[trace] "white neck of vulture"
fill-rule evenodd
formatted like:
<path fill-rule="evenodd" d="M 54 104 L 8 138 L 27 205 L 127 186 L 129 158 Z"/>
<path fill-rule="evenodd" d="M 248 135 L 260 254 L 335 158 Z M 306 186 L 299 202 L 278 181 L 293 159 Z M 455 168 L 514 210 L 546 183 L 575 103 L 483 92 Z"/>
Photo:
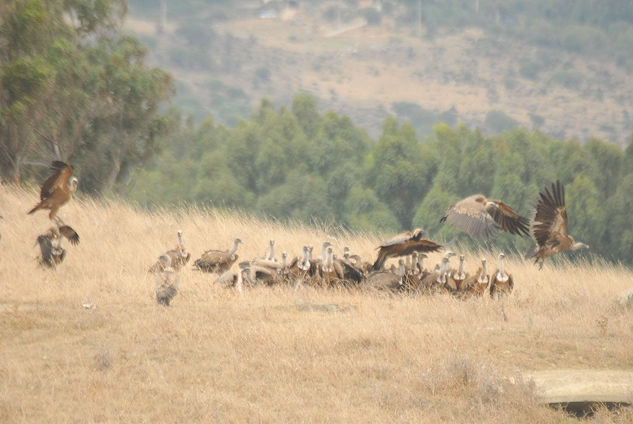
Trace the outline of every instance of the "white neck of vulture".
<path fill-rule="evenodd" d="M 234 254 L 236 251 L 238 247 L 239 241 L 235 240 L 233 245 L 229 252 L 230 255 Z"/>
<path fill-rule="evenodd" d="M 446 273 L 448 266 L 448 258 L 443 258 L 442 263 L 440 268 L 440 272 L 439 281 L 441 282 L 445 282 L 446 280 Z"/>
<path fill-rule="evenodd" d="M 483 282 L 486 278 L 487 273 L 486 270 L 486 261 L 484 260 L 482 260 L 482 270 L 479 278 L 481 279 L 479 280 Z"/>
<path fill-rule="evenodd" d="M 274 259 L 274 241 L 271 240 L 269 249 L 268 254 L 266 259 L 270 261 L 273 261 Z"/>
<path fill-rule="evenodd" d="M 282 254 L 282 267 L 286 267 L 287 254 L 284 251 Z"/>
<path fill-rule="evenodd" d="M 422 272 L 423 270 L 423 263 L 424 257 L 422 256 L 421 255 L 418 259 L 419 271 Z"/>
<path fill-rule="evenodd" d="M 182 232 L 179 231 L 178 234 L 178 242 L 181 250 L 185 251 L 184 244 L 182 236 Z"/>
<path fill-rule="evenodd" d="M 499 258 L 499 274 L 502 274 L 500 275 L 505 276 L 504 263 L 504 255 L 500 255 Z"/>
<path fill-rule="evenodd" d="M 401 276 L 405 274 L 405 266 L 403 261 L 401 259 L 399 262 L 398 270 L 398 274 Z"/>
<path fill-rule="evenodd" d="M 460 278 L 461 278 L 463 274 L 463 270 L 464 258 L 462 255 L 460 258 L 460 262 L 458 272 Z"/>
<path fill-rule="evenodd" d="M 327 258 L 327 254 L 326 250 L 328 246 L 325 242 L 322 246 L 321 257 L 321 258 L 324 262 Z"/>

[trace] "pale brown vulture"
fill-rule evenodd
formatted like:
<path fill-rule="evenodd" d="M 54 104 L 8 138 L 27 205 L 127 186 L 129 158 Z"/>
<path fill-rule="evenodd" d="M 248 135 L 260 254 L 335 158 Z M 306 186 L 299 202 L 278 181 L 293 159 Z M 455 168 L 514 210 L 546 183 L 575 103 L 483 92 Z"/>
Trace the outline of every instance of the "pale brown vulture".
<path fill-rule="evenodd" d="M 568 250 L 588 249 L 590 247 L 585 244 L 580 242 L 575 242 L 574 238 L 568 234 L 568 220 L 565 203 L 565 195 L 564 188 L 560 182 L 556 180 L 556 184 L 552 184 L 551 191 L 546 187 L 539 193 L 540 197 L 537 204 L 535 214 L 531 222 L 531 233 L 536 245 L 531 252 L 528 253 L 528 258 L 536 258 L 534 263 L 539 263 L 542 269 L 544 259 L 563 251 Z"/>
<path fill-rule="evenodd" d="M 486 267 L 486 259 L 482 257 L 481 261 L 482 265 L 473 276 L 467 278 L 462 285 L 463 298 L 467 298 L 473 296 L 481 297 L 485 293 L 490 281 L 490 278 L 487 274 Z"/>
<path fill-rule="evenodd" d="M 237 237 L 234 241 L 233 247 L 229 251 L 209 250 L 203 253 L 201 257 L 194 262 L 194 267 L 204 272 L 217 273 L 221 274 L 226 271 L 237 261 L 238 257 L 235 253 L 241 240 Z"/>
<path fill-rule="evenodd" d="M 171 266 L 171 258 L 165 254 L 159 257 L 159 259 L 162 263 L 162 270 L 157 273 L 156 278 L 156 299 L 158 303 L 165 306 L 169 306 L 171 301 L 177 293 L 178 285 L 178 276 L 175 270 Z"/>
<path fill-rule="evenodd" d="M 54 161 L 51 165 L 51 169 L 54 173 L 43 183 L 40 193 L 40 202 L 32 209 L 27 214 L 31 214 L 40 209 L 50 209 L 49 217 L 52 221 L 61 207 L 70 200 L 72 194 L 76 192 L 78 184 L 78 179 L 74 177 L 72 179 L 73 167 L 61 161 Z"/>
<path fill-rule="evenodd" d="M 514 285 L 512 275 L 508 274 L 505 270 L 504 262 L 505 254 L 500 252 L 499 259 L 499 264 L 498 268 L 492 276 L 490 282 L 490 296 L 498 298 L 503 295 L 508 295 L 512 292 Z"/>
<path fill-rule="evenodd" d="M 185 250 L 181 229 L 177 231 L 178 242 L 178 246 L 164 253 L 170 257 L 172 267 L 175 271 L 179 271 L 183 266 L 187 264 L 190 259 L 191 254 Z M 149 272 L 152 273 L 158 272 L 163 270 L 163 261 L 158 260 L 150 267 Z"/>
<path fill-rule="evenodd" d="M 447 210 L 445 215 L 440 220 L 441 223 L 447 221 L 469 234 L 473 238 L 489 238 L 495 235 L 500 230 L 513 234 L 524 236 L 529 235 L 529 223 L 528 219 L 521 216 L 505 203 L 499 200 L 490 200 L 480 194 L 476 194 L 468 197 L 450 206 Z"/>
<path fill-rule="evenodd" d="M 443 247 L 432 241 L 422 238 L 423 231 L 419 228 L 411 232 L 408 231 L 400 234 L 389 240 L 378 247 L 378 256 L 372 267 L 372 270 L 379 270 L 383 267 L 386 260 L 391 257 L 397 257 L 410 255 L 414 252 L 431 252 L 439 250 Z"/>

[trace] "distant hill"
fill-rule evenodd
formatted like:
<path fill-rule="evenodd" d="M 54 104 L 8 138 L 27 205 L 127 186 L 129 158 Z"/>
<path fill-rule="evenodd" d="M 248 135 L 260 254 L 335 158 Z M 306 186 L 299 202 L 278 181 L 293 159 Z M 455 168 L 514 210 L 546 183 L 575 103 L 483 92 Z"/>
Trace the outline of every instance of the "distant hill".
<path fill-rule="evenodd" d="M 278 104 L 288 104 L 296 91 L 307 91 L 319 98 L 321 107 L 346 114 L 376 137 L 389 114 L 411 122 L 421 137 L 429 134 L 434 123 L 442 121 L 453 125 L 457 120 L 490 133 L 517 125 L 539 129 L 555 137 L 584 140 L 593 136 L 624 144 L 633 131 L 633 77 L 628 71 L 633 61 L 629 53 L 633 40 L 633 6 L 627 1 L 569 2 L 559 0 L 526 2 L 485 0 L 432 2 L 424 1 L 359 1 L 339 2 L 163 1 L 161 6 L 146 0 L 131 0 L 126 29 L 138 35 L 150 48 L 150 60 L 173 73 L 177 81 L 178 94 L 174 102 L 198 119 L 211 115 L 220 122 L 233 126 L 240 117 L 246 117 L 263 96 Z"/>

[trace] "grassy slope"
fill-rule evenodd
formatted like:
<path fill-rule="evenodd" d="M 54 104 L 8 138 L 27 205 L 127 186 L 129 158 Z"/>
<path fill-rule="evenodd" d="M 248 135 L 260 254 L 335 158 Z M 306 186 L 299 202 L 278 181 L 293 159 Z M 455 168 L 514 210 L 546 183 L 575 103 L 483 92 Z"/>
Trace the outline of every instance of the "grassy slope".
<path fill-rule="evenodd" d="M 269 238 L 276 238 L 278 250 L 297 253 L 304 242 L 316 245 L 328 236 L 323 231 L 300 227 L 290 228 L 229 215 L 191 211 L 147 215 L 117 201 L 105 204 L 73 200 L 60 214 L 81 233 L 81 245 L 68 248 L 67 261 L 54 272 L 36 267 L 34 239 L 50 225 L 44 212 L 28 217 L 25 212 L 36 202 L 37 194 L 0 187 L 0 286 L 0 422 L 437 422 L 572 422 L 566 415 L 537 405 L 528 385 L 511 386 L 502 376 L 514 376 L 522 370 L 563 368 L 600 368 L 633 369 L 633 312 L 622 312 L 611 307 L 615 295 L 633 284 L 633 273 L 617 267 L 593 268 L 585 266 L 556 269 L 548 265 L 540 272 L 530 264 L 512 260 L 508 266 L 517 281 L 515 293 L 503 303 L 484 299 L 462 303 L 447 296 L 406 298 L 371 293 L 257 288 L 241 295 L 212 284 L 214 277 L 187 269 L 181 271 L 181 289 L 170 308 L 158 307 L 153 298 L 154 281 L 145 271 L 159 253 L 174 245 L 176 229 L 183 228 L 186 245 L 195 257 L 210 247 L 227 248 L 236 235 L 246 241 L 238 252 L 243 259 L 263 255 Z M 352 237 L 334 240 L 338 252 L 346 244 L 364 257 L 373 257 L 376 238 Z M 630 409 L 621 415 L 601 411 L 605 421 L 631 422 L 633 414 Z M 95 303 L 95 310 L 82 309 L 81 303 Z"/>

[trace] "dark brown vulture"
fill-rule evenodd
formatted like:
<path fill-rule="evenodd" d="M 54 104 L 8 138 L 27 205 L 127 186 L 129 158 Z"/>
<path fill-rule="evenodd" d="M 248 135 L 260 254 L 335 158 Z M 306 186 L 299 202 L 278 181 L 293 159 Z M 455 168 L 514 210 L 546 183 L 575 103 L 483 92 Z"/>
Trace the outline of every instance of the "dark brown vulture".
<path fill-rule="evenodd" d="M 514 285 L 512 276 L 505 271 L 504 263 L 503 263 L 505 256 L 503 252 L 499 256 L 499 264 L 498 268 L 492 276 L 490 282 L 490 296 L 498 298 L 504 295 L 508 295 L 512 292 Z"/>
<path fill-rule="evenodd" d="M 178 230 L 177 234 L 178 240 L 178 246 L 164 253 L 170 257 L 172 267 L 175 271 L 179 271 L 183 266 L 187 264 L 190 259 L 190 253 L 186 251 L 183 240 L 182 235 L 182 231 Z M 149 270 L 150 273 L 158 272 L 163 270 L 163 262 L 159 260 L 151 266 Z"/>
<path fill-rule="evenodd" d="M 41 188 L 40 195 L 41 201 L 32 209 L 27 213 L 31 214 L 40 209 L 50 209 L 49 218 L 54 220 L 58 210 L 71 199 L 72 194 L 76 192 L 79 180 L 75 177 L 71 177 L 73 170 L 72 166 L 60 161 L 54 161 L 51 165 L 51 169 L 54 173 L 44 182 Z"/>
<path fill-rule="evenodd" d="M 229 251 L 209 250 L 203 253 L 201 257 L 194 262 L 194 267 L 204 272 L 217 273 L 221 274 L 231 268 L 232 265 L 237 261 L 238 257 L 235 253 L 241 240 L 237 237 L 234 241 L 233 247 Z"/>
<path fill-rule="evenodd" d="M 499 200 L 490 200 L 480 194 L 476 194 L 468 197 L 450 206 L 447 210 L 445 216 L 440 219 L 440 223 L 447 221 L 469 234 L 473 238 L 489 238 L 496 235 L 499 230 L 522 236 L 529 236 L 529 223 L 528 219 L 521 216 L 505 203 Z"/>
<path fill-rule="evenodd" d="M 61 245 L 62 237 L 58 229 L 52 226 L 47 232 L 37 237 L 36 241 L 40 248 L 41 254 L 39 261 L 40 265 L 55 269 L 55 266 L 62 263 L 65 257 L 66 253 L 65 249 Z"/>
<path fill-rule="evenodd" d="M 558 180 L 556 184 L 552 184 L 551 191 L 546 187 L 539 193 L 540 197 L 537 204 L 535 214 L 531 223 L 531 233 L 536 245 L 528 254 L 528 258 L 536 258 L 534 263 L 539 263 L 542 269 L 544 259 L 563 251 L 568 250 L 588 249 L 590 247 L 585 244 L 580 242 L 575 242 L 574 238 L 568 234 L 568 220 L 565 203 L 565 195 L 564 188 Z"/>
<path fill-rule="evenodd" d="M 410 255 L 414 252 L 431 252 L 440 250 L 442 246 L 432 241 L 422 238 L 423 231 L 419 228 L 411 232 L 408 231 L 399 235 L 384 243 L 378 247 L 378 256 L 372 267 L 372 270 L 381 270 L 386 260 L 391 257 L 397 257 Z"/>
<path fill-rule="evenodd" d="M 166 254 L 160 256 L 158 260 L 162 262 L 162 270 L 156 274 L 156 299 L 158 303 L 165 306 L 169 306 L 171 301 L 177 293 L 178 285 L 178 276 L 175 270 L 171 266 L 171 258 Z"/>

